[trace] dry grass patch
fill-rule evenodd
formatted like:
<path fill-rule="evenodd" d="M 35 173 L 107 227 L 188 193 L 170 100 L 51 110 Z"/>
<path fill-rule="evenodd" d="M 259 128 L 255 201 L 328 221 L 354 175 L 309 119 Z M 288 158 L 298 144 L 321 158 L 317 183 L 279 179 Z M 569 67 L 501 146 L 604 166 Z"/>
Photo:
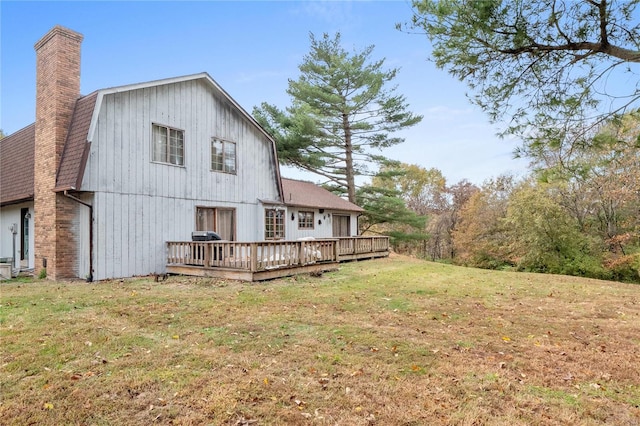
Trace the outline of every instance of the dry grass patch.
<path fill-rule="evenodd" d="M 640 298 L 637 285 L 556 276 L 491 272 L 398 258 L 345 264 L 340 271 L 319 277 L 300 277 L 255 284 L 175 277 L 159 284 L 146 279 L 105 282 L 95 284 L 35 282 L 1 284 L 0 331 L 0 417 L 8 424 L 87 424 L 100 425 L 177 424 L 181 425 L 304 424 L 379 425 L 462 424 L 524 425 L 535 424 L 640 424 Z"/>

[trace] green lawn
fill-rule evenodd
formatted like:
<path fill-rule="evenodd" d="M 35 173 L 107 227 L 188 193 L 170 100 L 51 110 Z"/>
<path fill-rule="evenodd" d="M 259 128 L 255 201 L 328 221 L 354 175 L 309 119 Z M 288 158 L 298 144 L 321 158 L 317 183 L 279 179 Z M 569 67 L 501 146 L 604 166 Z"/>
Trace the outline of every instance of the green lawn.
<path fill-rule="evenodd" d="M 493 425 L 640 424 L 640 286 L 570 277 L 477 270 L 395 257 L 388 259 L 342 264 L 340 270 L 317 277 L 302 276 L 254 284 L 173 276 L 159 284 L 148 278 L 86 284 L 40 281 L 0 283 L 0 420 L 8 425 L 141 425 L 160 424 L 267 425 L 271 424 L 386 425 L 489 424 Z"/>

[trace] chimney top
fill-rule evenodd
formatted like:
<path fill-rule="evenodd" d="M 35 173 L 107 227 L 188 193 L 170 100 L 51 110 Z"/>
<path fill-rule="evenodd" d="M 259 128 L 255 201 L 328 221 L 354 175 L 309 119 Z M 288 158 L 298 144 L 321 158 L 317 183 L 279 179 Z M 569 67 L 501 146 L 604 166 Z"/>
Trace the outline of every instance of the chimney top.
<path fill-rule="evenodd" d="M 34 47 L 37 52 L 40 48 L 44 45 L 52 38 L 57 35 L 65 36 L 78 42 L 79 44 L 83 39 L 83 35 L 65 27 L 58 25 L 56 25 L 36 43 Z"/>

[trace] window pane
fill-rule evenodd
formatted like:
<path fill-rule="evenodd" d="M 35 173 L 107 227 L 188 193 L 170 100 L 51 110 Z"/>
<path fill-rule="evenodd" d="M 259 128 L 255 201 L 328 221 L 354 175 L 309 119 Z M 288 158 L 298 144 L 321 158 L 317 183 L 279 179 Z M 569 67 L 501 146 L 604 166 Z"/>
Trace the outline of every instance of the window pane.
<path fill-rule="evenodd" d="M 183 165 L 184 140 L 184 136 L 182 131 L 171 129 L 170 132 L 170 157 L 169 162 L 173 164 L 179 165 Z"/>
<path fill-rule="evenodd" d="M 161 162 L 179 165 L 184 165 L 184 131 L 173 129 L 166 127 L 157 125 L 153 125 L 153 152 L 152 157 L 154 162 Z"/>
<path fill-rule="evenodd" d="M 167 162 L 167 128 L 154 125 L 153 128 L 153 161 L 162 162 Z"/>
<path fill-rule="evenodd" d="M 226 142 L 224 144 L 224 171 L 230 173 L 235 173 L 236 169 L 236 143 Z"/>
<path fill-rule="evenodd" d="M 270 209 L 265 209 L 265 239 L 276 239 L 284 237 L 284 211 L 280 210 Z"/>
<path fill-rule="evenodd" d="M 222 142 L 212 138 L 211 145 L 211 169 L 215 171 L 223 171 L 223 147 Z"/>
<path fill-rule="evenodd" d="M 219 209 L 218 212 L 218 224 L 216 231 L 220 237 L 224 240 L 235 241 L 235 211 L 230 209 Z"/>
<path fill-rule="evenodd" d="M 198 207 L 196 217 L 196 230 L 201 231 L 214 231 L 214 208 L 204 208 Z"/>
<path fill-rule="evenodd" d="M 280 210 L 277 210 L 275 214 L 275 237 L 278 238 L 284 238 L 284 211 Z"/>
<path fill-rule="evenodd" d="M 301 229 L 313 229 L 314 227 L 314 213 L 312 212 L 299 212 L 298 215 L 298 227 Z"/>

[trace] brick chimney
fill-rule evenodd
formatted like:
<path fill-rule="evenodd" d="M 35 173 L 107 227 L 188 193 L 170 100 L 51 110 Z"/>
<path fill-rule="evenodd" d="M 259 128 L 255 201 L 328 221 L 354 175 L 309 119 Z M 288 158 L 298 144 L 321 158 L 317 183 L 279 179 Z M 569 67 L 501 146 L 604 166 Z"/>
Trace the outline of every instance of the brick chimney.
<path fill-rule="evenodd" d="M 54 280 L 78 276 L 75 270 L 76 260 L 74 236 L 69 231 L 72 226 L 75 206 L 72 201 L 63 195 L 53 191 L 56 184 L 56 176 L 75 105 L 80 95 L 80 48 L 83 38 L 81 34 L 60 26 L 55 26 L 39 41 L 35 44 L 37 67 L 36 78 L 36 112 L 35 135 L 34 194 L 35 271 L 37 277 L 43 268 L 46 268 L 47 277 Z"/>

